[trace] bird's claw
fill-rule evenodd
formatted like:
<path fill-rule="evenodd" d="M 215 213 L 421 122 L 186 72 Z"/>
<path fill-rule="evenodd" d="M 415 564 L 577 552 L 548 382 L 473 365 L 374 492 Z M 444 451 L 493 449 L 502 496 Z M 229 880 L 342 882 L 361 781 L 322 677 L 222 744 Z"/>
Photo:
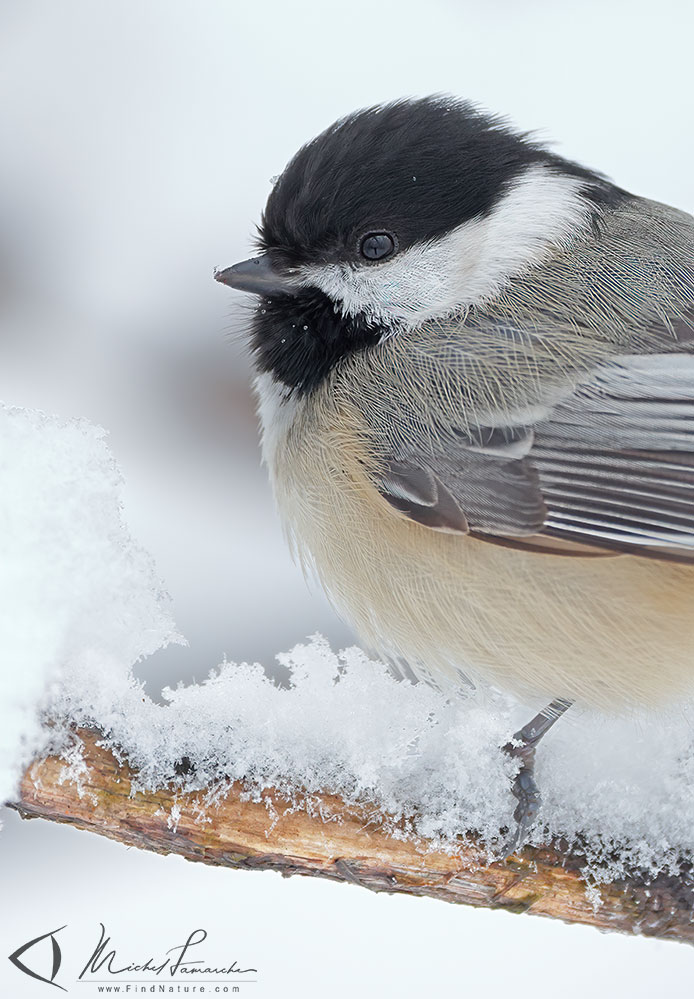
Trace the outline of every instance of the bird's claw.
<path fill-rule="evenodd" d="M 534 755 L 529 759 L 524 759 L 522 766 L 515 778 L 512 787 L 512 792 L 518 802 L 513 814 L 516 824 L 515 830 L 504 845 L 500 859 L 505 860 L 520 849 L 524 844 L 530 830 L 536 821 L 541 805 L 541 796 L 534 778 Z"/>
<path fill-rule="evenodd" d="M 557 698 L 515 734 L 511 742 L 505 744 L 502 750 L 514 759 L 519 760 L 521 765 L 512 785 L 512 792 L 518 802 L 513 814 L 517 824 L 515 830 L 503 848 L 501 859 L 505 860 L 524 845 L 529 831 L 535 823 L 541 807 L 542 799 L 534 777 L 535 754 L 538 743 L 555 722 L 570 707 L 571 702 L 564 698 Z"/>

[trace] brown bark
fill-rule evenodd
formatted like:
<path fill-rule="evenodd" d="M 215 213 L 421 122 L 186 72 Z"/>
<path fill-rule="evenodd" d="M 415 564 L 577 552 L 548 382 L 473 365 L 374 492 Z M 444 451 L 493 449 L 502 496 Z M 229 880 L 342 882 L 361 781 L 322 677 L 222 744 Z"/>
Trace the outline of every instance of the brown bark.
<path fill-rule="evenodd" d="M 580 873 L 584 858 L 563 852 L 560 847 L 526 848 L 505 863 L 486 865 L 480 851 L 470 842 L 461 843 L 458 854 L 442 852 L 419 840 L 393 838 L 373 821 L 373 808 L 348 806 L 335 795 L 310 796 L 311 807 L 296 809 L 276 791 L 264 791 L 260 801 L 243 800 L 244 786 L 235 782 L 221 802 L 205 808 L 209 821 L 199 821 L 203 792 L 182 793 L 173 788 L 130 795 L 134 773 L 98 744 L 98 733 L 82 730 L 76 734 L 83 746 L 85 767 L 78 783 L 66 776 L 64 761 L 54 756 L 34 762 L 23 777 L 19 800 L 12 805 L 25 817 L 40 817 L 73 825 L 155 853 L 176 853 L 190 860 L 229 867 L 274 869 L 286 876 L 293 874 L 313 875 L 357 883 L 372 890 L 432 896 L 450 902 L 542 915 L 619 931 L 694 942 L 693 889 L 687 879 L 662 876 L 650 880 L 637 872 L 629 879 L 601 886 L 599 904 L 593 904 Z"/>

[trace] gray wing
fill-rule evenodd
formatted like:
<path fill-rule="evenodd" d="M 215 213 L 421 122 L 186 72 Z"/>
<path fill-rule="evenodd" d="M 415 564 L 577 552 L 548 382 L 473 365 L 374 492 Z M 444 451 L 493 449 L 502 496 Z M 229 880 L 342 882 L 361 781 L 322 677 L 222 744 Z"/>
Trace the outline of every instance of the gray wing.
<path fill-rule="evenodd" d="M 534 422 L 512 413 L 474 428 L 438 428 L 436 449 L 421 443 L 427 438 L 414 432 L 385 465 L 377 485 L 383 496 L 402 514 L 426 526 L 442 530 L 465 532 L 502 543 L 577 553 L 618 551 L 694 561 L 694 354 L 674 353 L 618 357 L 597 368 L 592 378 L 558 403 L 547 407 Z"/>

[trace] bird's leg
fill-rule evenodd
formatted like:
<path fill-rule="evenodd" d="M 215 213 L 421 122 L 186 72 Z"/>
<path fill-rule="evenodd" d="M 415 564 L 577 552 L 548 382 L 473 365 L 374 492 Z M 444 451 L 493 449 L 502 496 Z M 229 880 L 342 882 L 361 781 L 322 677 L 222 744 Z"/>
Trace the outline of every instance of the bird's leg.
<path fill-rule="evenodd" d="M 504 849 L 502 859 L 506 859 L 522 845 L 529 829 L 535 821 L 541 805 L 541 796 L 534 778 L 535 751 L 538 743 L 555 722 L 571 705 L 571 701 L 559 698 L 554 700 L 516 733 L 510 741 L 502 749 L 512 757 L 520 760 L 521 766 L 512 786 L 512 793 L 519 802 L 512 816 L 516 821 L 516 829 Z"/>

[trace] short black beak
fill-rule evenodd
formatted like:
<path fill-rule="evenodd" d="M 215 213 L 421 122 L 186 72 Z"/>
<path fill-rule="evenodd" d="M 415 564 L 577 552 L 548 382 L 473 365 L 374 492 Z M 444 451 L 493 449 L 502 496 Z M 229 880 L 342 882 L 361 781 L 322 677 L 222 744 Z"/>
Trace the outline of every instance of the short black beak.
<path fill-rule="evenodd" d="M 263 296 L 269 296 L 279 294 L 297 294 L 300 286 L 296 279 L 290 275 L 284 274 L 274 268 L 267 253 L 260 256 L 243 261 L 225 269 L 216 269 L 214 273 L 214 279 L 234 289 Z"/>

